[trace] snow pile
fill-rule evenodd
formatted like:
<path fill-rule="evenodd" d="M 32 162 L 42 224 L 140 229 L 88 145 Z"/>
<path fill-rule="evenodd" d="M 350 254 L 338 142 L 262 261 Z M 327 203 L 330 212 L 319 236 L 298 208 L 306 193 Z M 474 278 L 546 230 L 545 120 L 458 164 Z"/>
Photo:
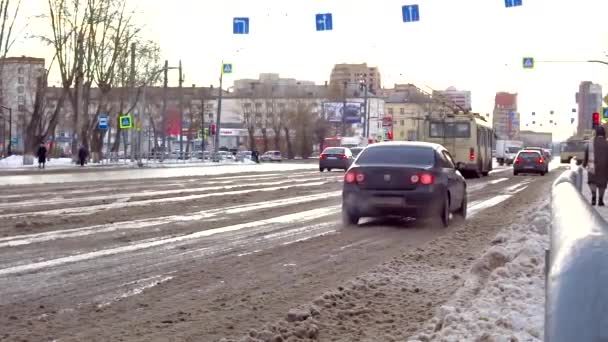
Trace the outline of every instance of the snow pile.
<path fill-rule="evenodd" d="M 23 165 L 23 156 L 19 155 L 13 155 L 0 160 L 0 168 L 14 168 L 33 167 L 37 167 L 38 163 L 37 158 L 34 158 L 34 165 Z M 64 166 L 72 164 L 72 158 L 51 158 L 46 164 L 46 166 Z"/>
<path fill-rule="evenodd" d="M 427 322 L 423 330 L 408 340 L 411 341 L 542 341 L 544 328 L 545 279 L 544 274 L 544 250 L 549 244 L 548 228 L 550 224 L 550 213 L 549 204 L 545 203 L 541 210 L 530 214 L 533 219 L 529 224 L 521 225 L 515 224 L 503 230 L 492 242 L 493 246 L 478 260 L 472 266 L 466 279 L 464 287 L 457 292 L 452 300 L 440 307 L 436 316 Z"/>

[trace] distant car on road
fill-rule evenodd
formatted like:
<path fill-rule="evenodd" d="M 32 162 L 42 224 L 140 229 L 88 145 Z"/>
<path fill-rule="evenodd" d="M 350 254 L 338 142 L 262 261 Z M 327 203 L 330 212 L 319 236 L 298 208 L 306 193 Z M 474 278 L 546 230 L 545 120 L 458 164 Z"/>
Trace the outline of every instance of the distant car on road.
<path fill-rule="evenodd" d="M 514 162 L 513 167 L 513 174 L 516 176 L 521 173 L 538 173 L 543 177 L 548 171 L 548 162 L 546 162 L 544 157 L 540 151 L 536 150 L 528 149 L 524 149 L 518 153 Z"/>
<path fill-rule="evenodd" d="M 280 151 L 268 151 L 264 153 L 260 158 L 261 161 L 272 161 L 281 162 L 282 160 L 282 156 Z"/>
<path fill-rule="evenodd" d="M 527 147 L 521 150 L 535 151 L 539 152 L 543 159 L 543 163 L 545 167 L 545 173 L 549 173 L 549 164 L 552 160 L 551 153 L 546 150 L 546 149 L 539 147 Z"/>
<path fill-rule="evenodd" d="M 344 225 L 356 225 L 361 217 L 371 217 L 394 216 L 439 219 L 445 228 L 450 224 L 450 213 L 456 213 L 466 218 L 467 208 L 466 181 L 457 169 L 454 160 L 446 148 L 438 144 L 419 142 L 384 142 L 371 145 L 364 149 L 345 175 L 342 195 L 343 199 L 342 212 Z"/>
<path fill-rule="evenodd" d="M 322 153 L 319 158 L 319 171 L 322 172 L 325 170 L 331 171 L 333 169 L 341 169 L 346 171 L 349 168 L 353 161 L 353 155 L 350 149 L 345 147 L 330 147 L 325 149 Z"/>

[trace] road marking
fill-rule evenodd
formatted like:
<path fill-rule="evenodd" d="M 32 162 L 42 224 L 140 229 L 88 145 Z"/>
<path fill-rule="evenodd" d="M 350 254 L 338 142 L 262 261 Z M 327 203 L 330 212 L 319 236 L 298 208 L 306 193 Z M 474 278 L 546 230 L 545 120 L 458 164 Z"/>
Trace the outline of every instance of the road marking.
<path fill-rule="evenodd" d="M 508 180 L 508 178 L 498 178 L 500 179 L 493 180 L 489 182 L 489 184 L 494 185 Z"/>
<path fill-rule="evenodd" d="M 468 212 L 467 217 L 473 217 L 483 210 L 491 207 L 501 203 L 513 196 L 514 195 L 508 194 L 510 195 L 501 195 L 495 196 L 487 200 L 474 202 L 471 206 L 468 207 Z"/>
<path fill-rule="evenodd" d="M 292 188 L 325 185 L 331 182 L 320 181 L 314 182 L 291 185 L 279 186 L 265 188 L 261 188 L 223 192 L 183 196 L 145 200 L 133 202 L 108 204 L 79 207 L 75 207 L 49 210 L 41 212 L 32 212 L 0 215 L 0 219 L 10 217 L 39 216 L 66 215 L 79 216 L 89 214 L 96 211 L 111 209 L 117 209 L 131 207 L 144 206 L 150 204 L 162 203 L 179 202 L 187 201 L 211 197 L 215 197 L 246 194 L 256 192 L 268 192 Z"/>
<path fill-rule="evenodd" d="M 266 186 L 304 182 L 315 180 L 325 180 L 328 178 L 318 177 L 301 179 L 292 179 L 270 182 L 265 182 L 253 184 L 241 184 L 222 186 L 201 187 L 195 188 L 151 191 L 141 191 L 108 195 L 85 197 L 80 197 L 58 200 L 59 199 L 41 200 L 35 200 L 0 204 L 0 209 L 28 206 L 55 205 L 86 202 L 91 201 L 116 200 L 115 203 L 123 203 L 132 198 L 157 196 L 198 192 L 221 190 L 228 190 L 236 188 L 251 186 Z M 339 177 L 332 177 L 329 179 L 339 179 Z"/>
<path fill-rule="evenodd" d="M 21 246 L 36 243 L 62 239 L 79 237 L 122 230 L 138 229 L 168 224 L 175 222 L 182 222 L 197 221 L 224 214 L 234 214 L 278 207 L 315 201 L 337 197 L 341 196 L 341 190 L 327 193 L 295 197 L 280 199 L 272 201 L 260 202 L 225 208 L 205 210 L 190 214 L 184 215 L 175 215 L 137 220 L 118 222 L 110 224 L 98 225 L 33 234 L 0 238 L 0 248 Z"/>
<path fill-rule="evenodd" d="M 161 239 L 139 243 L 81 254 L 38 262 L 0 269 L 0 276 L 4 276 L 36 271 L 66 264 L 84 261 L 102 257 L 110 256 L 122 253 L 126 253 L 156 247 L 208 237 L 212 235 L 237 231 L 244 229 L 264 226 L 266 225 L 302 222 L 316 219 L 334 214 L 341 206 L 329 206 L 331 207 L 320 208 L 297 213 L 280 216 L 274 218 L 227 226 L 198 232 L 171 238 Z"/>

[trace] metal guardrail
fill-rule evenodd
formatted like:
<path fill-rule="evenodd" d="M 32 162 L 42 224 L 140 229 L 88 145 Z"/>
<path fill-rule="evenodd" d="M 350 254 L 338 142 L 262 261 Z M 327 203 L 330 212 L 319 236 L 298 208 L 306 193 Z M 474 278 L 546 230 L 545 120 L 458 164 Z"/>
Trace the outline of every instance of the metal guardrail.
<path fill-rule="evenodd" d="M 552 224 L 550 249 L 547 262 L 545 317 L 545 341 L 556 342 L 585 342 L 608 341 L 608 224 L 588 202 L 582 195 L 583 172 L 582 167 L 571 164 L 571 169 L 563 173 L 553 184 L 551 202 L 551 214 Z"/>

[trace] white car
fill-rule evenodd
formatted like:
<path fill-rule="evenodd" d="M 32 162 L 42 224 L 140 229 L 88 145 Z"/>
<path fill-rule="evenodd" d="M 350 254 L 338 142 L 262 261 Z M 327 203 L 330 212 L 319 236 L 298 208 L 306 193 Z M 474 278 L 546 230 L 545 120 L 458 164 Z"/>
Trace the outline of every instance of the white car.
<path fill-rule="evenodd" d="M 262 161 L 274 161 L 281 162 L 282 160 L 282 156 L 280 151 L 269 151 L 265 152 L 260 158 Z"/>

